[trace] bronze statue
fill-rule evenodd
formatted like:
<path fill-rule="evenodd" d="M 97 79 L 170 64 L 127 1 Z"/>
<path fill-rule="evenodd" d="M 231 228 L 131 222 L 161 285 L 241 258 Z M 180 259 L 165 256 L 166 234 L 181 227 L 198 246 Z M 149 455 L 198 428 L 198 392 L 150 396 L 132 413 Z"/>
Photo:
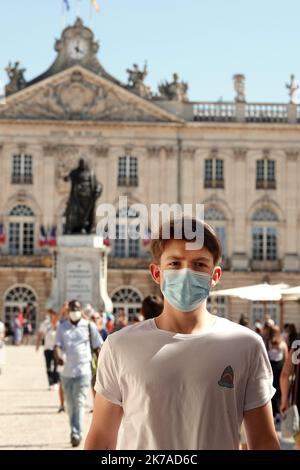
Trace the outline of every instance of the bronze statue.
<path fill-rule="evenodd" d="M 78 167 L 70 172 L 63 180 L 71 182 L 71 190 L 66 210 L 66 223 L 64 231 L 64 234 L 90 234 L 93 229 L 95 217 L 94 213 L 96 200 L 100 197 L 103 188 L 101 183 L 98 182 L 96 176 L 93 171 L 90 170 L 87 162 L 81 158 Z"/>

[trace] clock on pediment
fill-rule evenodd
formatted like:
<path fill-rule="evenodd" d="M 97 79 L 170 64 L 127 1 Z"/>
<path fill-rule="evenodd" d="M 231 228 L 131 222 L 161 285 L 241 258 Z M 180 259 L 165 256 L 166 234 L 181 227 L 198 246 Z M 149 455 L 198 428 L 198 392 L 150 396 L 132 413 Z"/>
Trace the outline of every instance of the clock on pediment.
<path fill-rule="evenodd" d="M 89 45 L 87 40 L 81 37 L 73 37 L 75 38 L 70 38 L 68 42 L 67 49 L 68 54 L 72 59 L 79 60 L 84 59 L 87 55 L 89 51 Z"/>

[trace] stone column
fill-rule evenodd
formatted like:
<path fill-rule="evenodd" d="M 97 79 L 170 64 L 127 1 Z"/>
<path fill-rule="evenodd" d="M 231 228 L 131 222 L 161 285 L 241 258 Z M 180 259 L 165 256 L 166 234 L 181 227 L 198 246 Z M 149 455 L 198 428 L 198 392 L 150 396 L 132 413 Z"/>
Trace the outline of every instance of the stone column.
<path fill-rule="evenodd" d="M 285 240 L 283 266 L 283 270 L 288 271 L 299 271 L 299 259 L 297 242 L 298 220 L 298 215 L 297 196 L 299 183 L 298 182 L 298 174 L 299 170 L 297 166 L 299 154 L 300 151 L 291 149 L 286 151 L 286 179 L 285 183 L 286 193 L 286 205 L 285 209 L 286 225 L 283 229 L 286 233 Z"/>
<path fill-rule="evenodd" d="M 247 148 L 234 148 L 234 175 L 233 173 L 235 191 L 234 200 L 234 230 L 233 232 L 235 237 L 232 244 L 233 248 L 233 253 L 231 263 L 233 270 L 244 270 L 248 269 L 249 262 L 247 254 L 246 239 L 246 195 L 247 187 L 246 164 Z"/>
<path fill-rule="evenodd" d="M 148 174 L 149 182 L 149 192 L 148 190 L 149 203 L 159 203 L 160 201 L 161 189 L 162 185 L 166 183 L 164 176 L 166 176 L 161 174 L 160 157 L 160 151 L 161 151 L 160 147 L 155 146 L 147 147 L 148 155 L 148 162 L 149 176 Z"/>
<path fill-rule="evenodd" d="M 114 175 L 114 173 L 108 173 L 109 159 L 110 158 L 109 151 L 109 146 L 98 146 L 93 149 L 95 154 L 95 166 L 94 170 L 97 176 L 99 182 L 103 185 L 103 189 L 101 197 L 97 201 L 96 205 L 102 202 L 108 202 L 108 195 L 111 190 L 111 182 L 109 178 L 109 174 Z"/>
<path fill-rule="evenodd" d="M 43 194 L 43 201 L 38 201 L 42 206 L 43 220 L 42 222 L 47 226 L 53 226 L 55 219 L 55 209 L 54 205 L 56 200 L 55 195 L 55 154 L 47 152 L 47 149 L 43 149 L 43 152 L 38 163 L 39 164 L 35 166 L 40 168 L 43 171 L 39 172 L 37 171 L 34 175 L 34 179 L 37 178 L 38 174 L 43 174 L 41 190 L 39 194 Z"/>
<path fill-rule="evenodd" d="M 194 169 L 194 159 L 196 148 L 191 147 L 187 147 L 182 149 L 182 163 L 181 168 L 182 166 L 181 178 L 182 204 L 193 204 L 195 199 L 194 188 L 194 181 L 192 177 Z"/>

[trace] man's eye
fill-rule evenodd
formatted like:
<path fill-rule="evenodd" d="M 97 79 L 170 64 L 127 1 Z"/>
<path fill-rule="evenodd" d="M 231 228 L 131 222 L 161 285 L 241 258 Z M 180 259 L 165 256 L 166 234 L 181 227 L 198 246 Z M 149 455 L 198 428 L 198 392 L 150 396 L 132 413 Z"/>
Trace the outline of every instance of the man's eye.
<path fill-rule="evenodd" d="M 195 265 L 197 268 L 204 267 L 205 267 L 205 264 L 201 262 L 197 262 L 199 263 L 195 263 Z"/>
<path fill-rule="evenodd" d="M 169 263 L 169 266 L 174 266 L 172 267 L 179 266 L 179 262 L 177 261 L 173 261 Z"/>

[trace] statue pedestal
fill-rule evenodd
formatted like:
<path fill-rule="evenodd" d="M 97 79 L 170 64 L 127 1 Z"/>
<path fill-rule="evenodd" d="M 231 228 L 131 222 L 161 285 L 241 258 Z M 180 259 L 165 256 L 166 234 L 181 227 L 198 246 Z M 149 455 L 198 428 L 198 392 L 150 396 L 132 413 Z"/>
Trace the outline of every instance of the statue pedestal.
<path fill-rule="evenodd" d="M 52 294 L 49 300 L 48 305 L 52 303 L 61 306 L 64 301 L 69 301 L 75 299 L 79 300 L 84 307 L 88 303 L 92 305 L 95 309 L 102 308 L 107 312 L 111 312 L 113 308 L 112 304 L 107 292 L 107 256 L 109 249 L 103 245 L 103 238 L 95 235 L 64 235 L 58 237 L 54 261 Z"/>

